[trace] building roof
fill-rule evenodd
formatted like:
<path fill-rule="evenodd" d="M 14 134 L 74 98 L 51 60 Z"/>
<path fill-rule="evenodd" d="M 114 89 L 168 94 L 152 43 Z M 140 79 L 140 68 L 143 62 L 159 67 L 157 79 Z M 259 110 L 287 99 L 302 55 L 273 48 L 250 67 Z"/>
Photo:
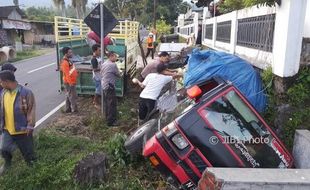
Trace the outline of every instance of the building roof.
<path fill-rule="evenodd" d="M 22 18 L 26 18 L 27 17 L 25 13 L 17 6 L 4 6 L 0 7 L 0 18 L 8 18 L 8 17 L 12 12 L 12 11 L 16 10 L 21 16 Z"/>

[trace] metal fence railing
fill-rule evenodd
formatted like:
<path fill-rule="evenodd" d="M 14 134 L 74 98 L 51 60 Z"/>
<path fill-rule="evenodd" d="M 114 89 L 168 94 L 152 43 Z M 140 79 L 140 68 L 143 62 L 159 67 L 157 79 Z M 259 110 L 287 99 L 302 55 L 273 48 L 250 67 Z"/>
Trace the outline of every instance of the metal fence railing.
<path fill-rule="evenodd" d="M 212 40 L 213 38 L 213 24 L 208 24 L 206 25 L 205 26 L 205 38 L 208 39 Z"/>
<path fill-rule="evenodd" d="M 273 41 L 275 22 L 275 14 L 268 14 L 270 15 L 266 15 L 241 19 L 238 20 L 237 45 L 252 48 L 270 52 L 272 52 L 273 46 Z"/>
<path fill-rule="evenodd" d="M 56 16 L 54 20 L 55 22 L 55 38 L 56 42 L 70 41 L 75 40 L 86 39 L 87 34 L 90 30 L 90 28 L 85 24 L 83 20 L 77 19 L 68 18 Z M 108 35 L 113 38 L 120 39 L 124 39 L 126 44 L 130 44 L 134 42 L 137 42 L 138 33 L 139 29 L 139 22 L 134 21 L 130 21 L 124 20 L 126 21 L 119 21 L 115 28 Z"/>
<path fill-rule="evenodd" d="M 230 43 L 231 35 L 231 20 L 229 21 L 222 22 L 217 24 L 217 27 L 216 40 L 219 41 L 227 43 Z"/>

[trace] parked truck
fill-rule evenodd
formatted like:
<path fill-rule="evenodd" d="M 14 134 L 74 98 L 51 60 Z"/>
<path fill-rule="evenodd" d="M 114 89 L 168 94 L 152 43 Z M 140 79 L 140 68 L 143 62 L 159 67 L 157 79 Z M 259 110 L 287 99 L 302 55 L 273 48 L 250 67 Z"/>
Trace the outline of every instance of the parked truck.
<path fill-rule="evenodd" d="M 87 43 L 86 39 L 87 37 L 87 33 L 90 32 L 90 28 L 82 21 L 84 20 L 61 17 L 56 16 L 54 19 L 55 23 L 55 34 L 57 54 L 57 64 L 60 75 L 60 85 L 62 90 L 64 89 L 60 67 L 61 61 L 63 57 L 62 48 L 67 46 L 72 48 L 73 51 L 76 56 L 72 61 L 75 65 L 79 73 L 79 76 L 77 82 L 77 91 L 78 95 L 92 95 L 95 91 L 95 85 L 92 79 L 92 71 L 90 63 L 92 53 L 91 48 Z M 115 44 L 107 46 L 107 50 L 116 52 L 120 57 L 116 63 L 122 74 L 122 77 L 116 81 L 116 94 L 119 98 L 123 96 L 127 86 L 127 78 L 132 76 L 135 72 L 136 64 L 136 58 L 139 51 L 138 38 L 139 23 L 134 21 L 120 20 L 114 30 L 108 34 L 111 38 L 115 39 Z"/>

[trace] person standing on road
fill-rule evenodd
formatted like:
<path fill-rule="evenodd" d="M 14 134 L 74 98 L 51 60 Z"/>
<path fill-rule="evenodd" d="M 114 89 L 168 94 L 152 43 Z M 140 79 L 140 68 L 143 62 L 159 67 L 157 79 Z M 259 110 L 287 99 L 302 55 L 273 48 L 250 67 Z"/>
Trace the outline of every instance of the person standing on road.
<path fill-rule="evenodd" d="M 77 98 L 76 85 L 78 74 L 78 73 L 74 65 L 69 59 L 72 58 L 73 54 L 72 49 L 69 47 L 64 47 L 62 50 L 64 56 L 62 61 L 61 64 L 61 70 L 63 73 L 63 83 L 65 88 L 66 98 L 66 107 L 65 112 L 68 113 L 73 112 L 77 112 Z"/>
<path fill-rule="evenodd" d="M 2 71 L 3 71 L 7 70 L 13 72 L 11 73 L 15 73 L 17 69 L 15 66 L 9 63 L 6 63 L 2 65 L 1 70 Z M 0 94 L 2 92 L 3 88 L 0 84 Z"/>
<path fill-rule="evenodd" d="M 116 64 L 117 57 L 116 53 L 112 51 L 108 53 L 108 60 L 102 64 L 100 73 L 102 77 L 101 84 L 103 92 L 104 107 L 106 120 L 108 126 L 116 126 L 118 125 L 117 120 L 117 101 L 115 89 L 115 85 L 116 79 L 121 77 L 121 75 L 118 68 Z"/>
<path fill-rule="evenodd" d="M 154 40 L 153 35 L 154 34 L 150 33 L 147 39 L 147 51 L 146 58 L 148 57 L 151 52 L 152 59 L 154 59 L 154 51 L 155 53 L 154 44 Z"/>
<path fill-rule="evenodd" d="M 141 82 L 137 79 L 133 79 L 133 83 L 137 83 L 143 90 L 140 95 L 139 102 L 139 119 L 142 120 L 146 119 L 148 115 L 152 112 L 155 106 L 156 101 L 160 93 L 164 86 L 175 78 L 182 76 L 176 73 L 175 73 L 171 76 L 165 75 L 166 69 L 167 71 L 167 66 L 164 64 L 158 64 L 157 69 L 157 73 L 152 73 L 148 74 L 143 82 Z"/>
<path fill-rule="evenodd" d="M 12 153 L 16 149 L 16 144 L 21 152 L 27 164 L 31 166 L 35 160 L 32 132 L 33 132 L 35 124 L 35 99 L 32 91 L 19 84 L 15 79 L 14 74 L 10 71 L 0 71 L 0 83 L 4 89 L 1 93 L 0 100 L 0 129 L 2 133 L 0 146 L 1 154 L 5 161 L 4 165 L 0 169 L 0 175 L 7 171 L 11 167 Z"/>
<path fill-rule="evenodd" d="M 100 73 L 101 63 L 101 57 L 100 59 L 101 50 L 100 45 L 96 44 L 92 46 L 93 56 L 93 57 L 91 60 L 91 64 L 93 72 L 93 78 L 95 85 L 95 93 L 93 102 L 96 108 L 100 108 L 100 104 L 101 88 L 101 78 L 102 78 Z"/>

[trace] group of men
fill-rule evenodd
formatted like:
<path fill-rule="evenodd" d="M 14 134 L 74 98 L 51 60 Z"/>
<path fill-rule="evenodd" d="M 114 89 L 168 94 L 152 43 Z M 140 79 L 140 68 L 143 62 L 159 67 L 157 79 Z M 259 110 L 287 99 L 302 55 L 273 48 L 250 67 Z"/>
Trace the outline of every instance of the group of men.
<path fill-rule="evenodd" d="M 182 76 L 175 71 L 168 69 L 168 64 L 170 60 L 170 55 L 166 52 L 161 52 L 159 55 L 159 59 L 155 59 L 152 63 L 148 64 L 142 71 L 139 79 L 133 79 L 133 83 L 138 84 L 143 89 L 139 97 L 139 120 L 146 120 L 151 112 L 154 110 L 156 102 L 160 93 L 164 86 L 174 79 Z"/>
<path fill-rule="evenodd" d="M 0 176 L 9 169 L 11 165 L 12 156 L 12 152 L 17 148 L 20 150 L 27 164 L 31 166 L 35 160 L 32 132 L 33 132 L 35 125 L 35 111 L 36 105 L 34 96 L 31 90 L 19 84 L 16 80 L 14 72 L 16 71 L 16 67 L 11 64 L 7 63 L 2 66 L 0 74 L 0 132 L 1 136 L 0 143 L 0 147 L 1 155 L 4 160 L 4 164 L 0 168 Z"/>
<path fill-rule="evenodd" d="M 100 98 L 101 94 L 103 95 L 104 107 L 107 124 L 109 126 L 117 126 L 117 101 L 115 89 L 115 83 L 117 79 L 121 77 L 121 75 L 116 64 L 117 58 L 117 54 L 112 51 L 106 53 L 108 58 L 104 63 L 100 57 L 100 51 L 101 53 L 100 45 L 95 44 L 92 46 L 93 56 L 91 62 L 93 73 L 93 79 L 96 87 L 95 94 L 93 102 L 96 108 L 100 108 Z M 69 47 L 65 47 L 62 49 L 64 57 L 61 64 L 61 69 L 63 73 L 63 81 L 65 89 L 66 97 L 66 113 L 76 112 L 78 111 L 77 104 L 77 100 L 76 85 L 77 81 L 78 73 L 74 64 L 70 60 L 73 55 L 72 49 Z"/>

